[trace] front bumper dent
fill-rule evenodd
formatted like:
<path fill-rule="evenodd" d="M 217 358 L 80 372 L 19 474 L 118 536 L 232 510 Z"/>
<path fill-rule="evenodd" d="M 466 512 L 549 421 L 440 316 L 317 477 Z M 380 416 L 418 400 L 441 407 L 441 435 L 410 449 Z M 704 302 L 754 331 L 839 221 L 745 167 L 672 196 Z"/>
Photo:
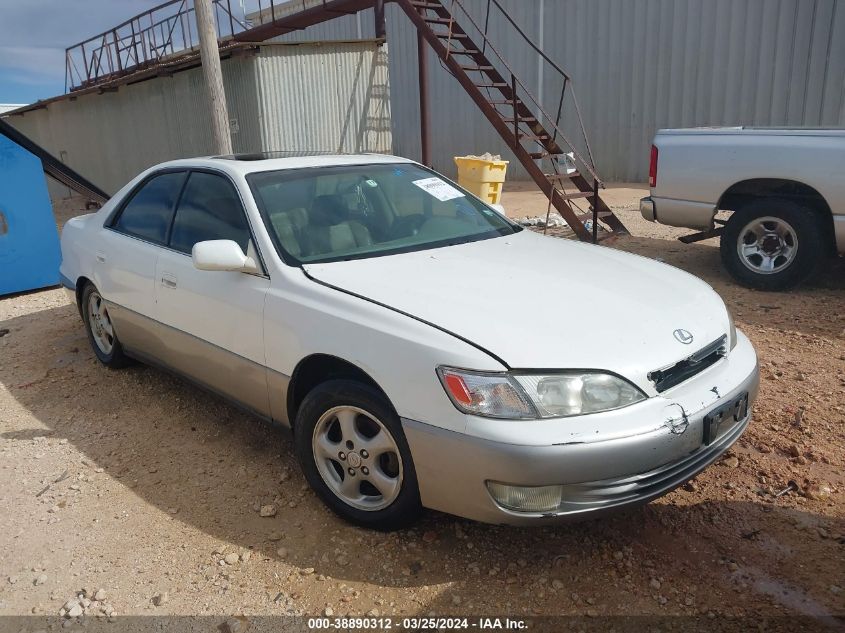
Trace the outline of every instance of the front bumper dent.
<path fill-rule="evenodd" d="M 677 426 L 667 425 L 646 433 L 603 441 L 534 446 L 510 444 L 470 436 L 408 419 L 401 420 L 415 463 L 423 506 L 486 523 L 521 525 L 552 523 L 591 518 L 609 511 L 646 503 L 667 493 L 693 478 L 716 460 L 741 436 L 751 419 L 751 406 L 759 388 L 759 372 L 752 351 L 753 367 L 736 386 L 713 403 L 694 413 L 684 412 L 685 427 L 680 432 Z M 563 486 L 562 502 L 555 511 L 533 513 L 509 510 L 496 503 L 487 488 L 488 480 L 516 486 Z M 704 418 L 709 412 L 745 393 L 750 394 L 747 417 L 729 425 L 711 445 L 703 446 Z"/>

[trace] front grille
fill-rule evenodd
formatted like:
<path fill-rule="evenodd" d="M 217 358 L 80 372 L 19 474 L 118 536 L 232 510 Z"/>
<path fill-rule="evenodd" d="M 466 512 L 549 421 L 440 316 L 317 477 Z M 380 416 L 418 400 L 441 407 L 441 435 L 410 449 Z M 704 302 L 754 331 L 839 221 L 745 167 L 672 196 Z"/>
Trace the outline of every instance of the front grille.
<path fill-rule="evenodd" d="M 654 383 L 657 392 L 663 392 L 691 378 L 717 362 L 727 354 L 727 335 L 723 336 L 692 355 L 667 368 L 653 371 L 648 374 L 648 378 Z"/>

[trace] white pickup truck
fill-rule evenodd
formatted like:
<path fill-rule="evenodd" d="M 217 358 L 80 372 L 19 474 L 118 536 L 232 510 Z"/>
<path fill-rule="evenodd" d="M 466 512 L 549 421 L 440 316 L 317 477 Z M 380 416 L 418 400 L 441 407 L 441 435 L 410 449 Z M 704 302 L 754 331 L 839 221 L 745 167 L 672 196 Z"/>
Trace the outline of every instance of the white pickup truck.
<path fill-rule="evenodd" d="M 845 254 L 845 129 L 792 129 L 735 127 L 660 130 L 653 141 L 649 174 L 650 196 L 641 200 L 640 209 L 644 219 L 668 225 L 696 229 L 700 232 L 680 239 L 687 243 L 721 235 L 721 257 L 724 265 L 735 279 L 747 286 L 768 290 L 786 289 L 804 280 L 828 257 Z M 715 218 L 718 211 L 733 211 L 726 221 Z"/>

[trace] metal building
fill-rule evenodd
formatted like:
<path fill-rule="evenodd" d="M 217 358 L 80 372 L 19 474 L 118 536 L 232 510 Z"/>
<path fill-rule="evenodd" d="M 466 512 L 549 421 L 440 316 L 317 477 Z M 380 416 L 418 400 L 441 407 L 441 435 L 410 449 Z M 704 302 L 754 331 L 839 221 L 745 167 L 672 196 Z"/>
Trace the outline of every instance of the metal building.
<path fill-rule="evenodd" d="M 718 125 L 845 127 L 845 0 L 497 0 L 442 0 L 459 18 L 481 24 L 491 43 L 547 112 L 555 111 L 562 79 L 521 37 L 515 37 L 509 19 L 573 78 L 599 175 L 606 181 L 645 181 L 650 140 L 658 128 Z M 417 31 L 396 2 L 386 2 L 388 52 L 375 41 L 374 10 L 374 0 L 347 0 L 351 13 L 304 28 L 305 22 L 274 42 L 323 42 L 315 49 L 245 44 L 229 12 L 224 71 L 236 150 L 317 149 L 387 151 L 417 159 L 421 158 Z M 46 104 L 49 114 L 40 112 L 38 103 L 11 122 L 111 192 L 140 168 L 166 158 L 209 152 L 199 68 L 119 87 L 118 92 L 80 90 Z M 514 159 L 507 145 L 429 48 L 427 53 L 431 164 L 445 173 L 454 174 L 453 155 L 490 151 Z M 328 0 L 260 0 L 285 14 L 325 4 Z M 112 37 L 112 50 L 128 51 L 115 30 L 102 34 L 102 43 Z M 104 147 L 134 148 L 95 155 L 96 139 L 113 140 Z M 512 160 L 509 178 L 527 178 L 526 165 Z M 232 1 L 216 0 L 217 6 L 231 11 Z M 179 14 L 182 36 L 189 16 Z M 176 22 L 164 20 L 156 23 L 172 30 Z M 240 51 L 253 51 L 252 57 L 236 55 Z"/>
<path fill-rule="evenodd" d="M 537 44 L 573 77 L 600 175 L 607 181 L 646 181 L 650 141 L 658 128 L 733 125 L 845 127 L 845 0 L 499 0 L 508 13 Z M 429 54 L 430 107 L 433 124 L 431 144 L 434 167 L 448 174 L 454 173 L 453 155 L 474 152 L 499 152 L 508 157 L 507 147 L 450 75 L 439 66 L 439 59 Z M 398 6 L 388 2 L 387 11 L 394 153 L 415 158 L 420 156 L 416 31 Z M 542 102 L 553 108 L 561 86 L 532 50 L 510 34 L 493 7 L 489 20 L 491 40 Z M 366 38 L 374 36 L 371 10 L 282 36 L 279 40 Z M 459 0 L 477 22 L 484 25 L 489 0 Z M 512 162 L 509 177 L 525 177 L 521 165 Z"/>
<path fill-rule="evenodd" d="M 228 104 L 234 152 L 293 150 L 390 153 L 392 145 L 386 47 L 373 41 L 243 44 L 226 47 L 223 57 L 222 69 Z M 79 91 L 20 109 L 6 119 L 9 123 L 109 193 L 113 193 L 142 170 L 164 160 L 211 154 L 210 118 L 201 68 L 196 59 L 120 86 Z"/>

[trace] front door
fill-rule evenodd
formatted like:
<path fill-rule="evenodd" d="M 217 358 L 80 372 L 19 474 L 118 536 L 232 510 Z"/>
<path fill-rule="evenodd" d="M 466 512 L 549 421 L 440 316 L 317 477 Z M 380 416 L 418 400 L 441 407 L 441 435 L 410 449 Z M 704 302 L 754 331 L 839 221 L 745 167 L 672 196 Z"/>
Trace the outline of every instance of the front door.
<path fill-rule="evenodd" d="M 168 247 L 159 254 L 156 267 L 155 282 L 158 320 L 163 324 L 168 338 L 165 362 L 216 391 L 231 397 L 263 415 L 270 415 L 264 353 L 263 310 L 270 279 L 263 275 L 226 271 L 199 271 L 192 265 L 191 250 L 196 242 L 217 239 L 228 239 L 237 242 L 245 252 L 253 252 L 252 237 L 242 204 L 233 184 L 222 174 L 192 170 L 178 204 L 169 237 Z"/>

